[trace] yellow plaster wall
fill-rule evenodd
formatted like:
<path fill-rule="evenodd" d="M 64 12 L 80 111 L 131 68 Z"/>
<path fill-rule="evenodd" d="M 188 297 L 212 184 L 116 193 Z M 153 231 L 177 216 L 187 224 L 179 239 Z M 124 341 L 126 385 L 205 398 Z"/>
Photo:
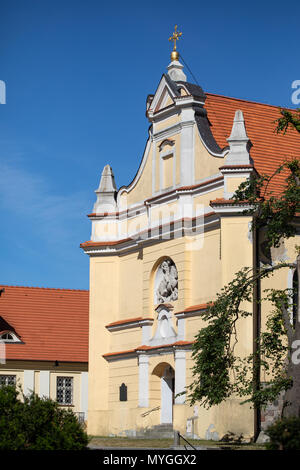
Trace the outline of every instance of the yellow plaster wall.
<path fill-rule="evenodd" d="M 109 375 L 110 379 L 109 392 L 109 429 L 111 434 L 121 434 L 123 432 L 135 429 L 135 414 L 138 402 L 138 371 L 137 358 L 132 359 L 126 359 L 118 361 L 112 361 L 109 365 Z M 119 388 L 123 382 L 127 387 L 127 397 L 128 401 L 124 402 L 120 402 L 119 397 Z"/>
<path fill-rule="evenodd" d="M 195 160 L 194 158 L 195 164 L 195 180 L 196 182 L 202 179 L 219 173 L 219 169 L 224 163 L 224 159 L 210 155 L 202 143 L 199 134 L 196 124 L 194 128 L 195 136 Z"/>
<path fill-rule="evenodd" d="M 227 177 L 226 180 L 226 186 L 227 192 L 232 193 L 236 191 L 240 184 L 244 182 L 248 178 L 244 177 Z"/>
<path fill-rule="evenodd" d="M 192 263 L 192 270 L 193 274 L 191 279 L 192 291 L 191 305 L 202 304 L 214 299 L 216 294 L 221 289 L 221 267 L 220 250 L 221 236 L 220 229 L 216 229 L 197 236 L 195 240 L 199 240 L 199 249 L 197 249 L 197 245 L 195 242 L 195 250 L 191 251 Z"/>
<path fill-rule="evenodd" d="M 136 252 L 119 258 L 119 273 L 120 281 L 116 283 L 116 291 L 114 294 L 117 299 L 119 292 L 119 313 L 113 321 L 117 321 L 122 319 L 131 318 L 142 316 L 142 299 L 143 277 L 143 261 L 140 252 Z"/>
<path fill-rule="evenodd" d="M 179 123 L 180 122 L 180 118 L 178 114 L 177 114 L 167 118 L 155 123 L 155 132 L 159 132 L 165 129 L 175 125 Z M 173 136 L 172 137 L 173 139 Z"/>
<path fill-rule="evenodd" d="M 127 203 L 128 207 L 143 201 L 146 198 L 151 197 L 152 193 L 152 144 L 150 144 L 149 152 L 145 166 L 140 178 L 132 190 L 128 192 L 127 197 Z"/>
<path fill-rule="evenodd" d="M 119 308 L 119 301 L 118 297 L 119 287 L 119 261 L 117 257 L 112 257 L 90 258 L 90 301 L 89 320 L 90 324 L 89 343 L 89 378 L 88 432 L 95 435 L 100 435 L 108 431 L 109 415 L 108 411 L 109 387 L 109 367 L 107 362 L 102 356 L 110 351 L 110 334 L 105 326 L 110 323 L 118 320 Z"/>
<path fill-rule="evenodd" d="M 205 324 L 202 319 L 198 316 L 194 316 L 196 317 L 190 317 L 185 320 L 186 322 L 185 329 L 186 327 L 186 340 L 189 341 L 194 341 L 195 337 L 195 336 L 199 331 L 199 330 L 205 326 Z"/>
<path fill-rule="evenodd" d="M 140 327 L 137 328 L 121 330 L 116 332 L 111 332 L 110 351 L 112 352 L 123 351 L 135 348 L 142 345 L 142 332 Z"/>
<path fill-rule="evenodd" d="M 234 277 L 237 272 L 243 267 L 253 265 L 254 255 L 254 248 L 252 240 L 252 235 L 250 229 L 251 217 L 245 216 L 235 216 L 231 217 L 223 217 L 221 221 L 221 249 L 222 271 L 222 285 L 227 285 Z M 253 319 L 250 315 L 249 317 L 241 319 L 237 322 L 237 336 L 240 340 L 236 347 L 236 352 L 242 356 L 252 353 L 253 337 Z M 244 304 L 243 307 L 247 310 L 252 313 L 252 304 Z"/>
<path fill-rule="evenodd" d="M 112 220 L 108 222 L 96 222 L 94 228 L 94 234 L 98 239 L 101 238 L 104 240 L 110 239 L 112 238 L 116 238 L 118 231 L 117 221 Z"/>
<path fill-rule="evenodd" d="M 173 217 L 174 218 L 178 220 L 180 212 L 179 211 L 179 207 L 177 202 L 172 202 L 170 203 L 162 204 L 155 206 L 154 205 L 151 209 L 151 222 L 153 223 L 157 222 L 164 221 L 164 218 L 167 221 L 171 221 Z"/>
<path fill-rule="evenodd" d="M 193 200 L 194 210 L 196 210 L 197 206 L 203 206 L 203 208 L 209 208 L 210 206 L 210 202 L 215 199 L 224 197 L 224 190 L 222 186 L 221 188 L 216 190 L 201 194 L 194 197 Z M 212 207 L 210 211 L 213 211 Z"/>
<path fill-rule="evenodd" d="M 139 233 L 142 231 L 147 230 L 148 226 L 148 218 L 146 213 L 143 213 L 143 214 L 128 218 L 127 220 L 122 221 L 122 233 L 124 234 L 124 238 L 125 238 L 133 234 Z"/>

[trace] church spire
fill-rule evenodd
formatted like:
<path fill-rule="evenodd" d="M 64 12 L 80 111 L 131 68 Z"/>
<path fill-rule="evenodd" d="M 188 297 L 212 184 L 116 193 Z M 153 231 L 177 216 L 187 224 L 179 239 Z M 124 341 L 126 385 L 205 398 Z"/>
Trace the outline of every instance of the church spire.
<path fill-rule="evenodd" d="M 97 200 L 95 204 L 93 209 L 94 213 L 113 212 L 116 208 L 116 202 L 115 197 L 117 190 L 113 173 L 112 168 L 107 164 L 103 169 L 98 189 L 94 192 L 97 194 Z"/>
<path fill-rule="evenodd" d="M 227 140 L 229 144 L 230 149 L 225 162 L 226 165 L 247 165 L 252 163 L 252 161 L 249 152 L 250 148 L 252 145 L 246 131 L 244 118 L 242 110 L 236 110 L 231 133 L 231 135 Z"/>
<path fill-rule="evenodd" d="M 169 41 L 173 41 L 173 49 L 171 53 L 171 62 L 168 67 L 168 74 L 173 81 L 186 81 L 186 76 L 183 71 L 183 66 L 179 61 L 179 53 L 177 50 L 177 45 L 176 43 L 181 36 L 182 36 L 182 32 L 177 31 L 177 25 L 175 25 L 175 28 L 172 36 L 170 38 L 169 36 Z"/>

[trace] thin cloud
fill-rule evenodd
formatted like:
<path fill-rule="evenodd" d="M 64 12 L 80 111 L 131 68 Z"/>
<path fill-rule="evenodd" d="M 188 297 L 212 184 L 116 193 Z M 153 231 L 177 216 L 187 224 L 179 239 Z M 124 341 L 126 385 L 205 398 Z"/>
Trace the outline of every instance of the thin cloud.
<path fill-rule="evenodd" d="M 88 212 L 90 204 L 88 194 L 82 191 L 65 195 L 57 194 L 50 186 L 49 181 L 39 174 L 34 174 L 21 167 L 16 167 L 6 162 L 1 164 L 0 177 L 0 205 L 4 211 L 8 211 L 20 220 L 26 219 L 27 223 L 32 224 L 32 230 L 50 244 L 58 244 L 67 243 L 76 238 L 76 234 L 84 216 Z"/>

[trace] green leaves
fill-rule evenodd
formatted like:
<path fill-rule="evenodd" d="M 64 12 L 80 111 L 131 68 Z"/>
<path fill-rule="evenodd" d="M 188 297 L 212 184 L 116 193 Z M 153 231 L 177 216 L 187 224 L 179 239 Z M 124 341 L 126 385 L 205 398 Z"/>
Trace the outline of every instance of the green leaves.
<path fill-rule="evenodd" d="M 256 352 L 242 358 L 235 354 L 236 345 L 238 341 L 236 326 L 237 322 L 252 315 L 252 310 L 246 310 L 241 306 L 248 302 L 254 302 L 253 288 L 257 280 L 269 277 L 277 270 L 291 265 L 287 263 L 282 263 L 272 267 L 263 268 L 257 273 L 250 268 L 246 267 L 240 270 L 231 282 L 221 290 L 214 303 L 210 303 L 207 310 L 203 313 L 202 318 L 207 322 L 207 326 L 199 331 L 194 341 L 192 356 L 195 364 L 192 369 L 194 380 L 188 390 L 188 398 L 192 405 L 197 401 L 205 407 L 216 405 L 232 395 L 245 398 L 244 402 L 251 402 L 256 406 L 266 405 L 270 400 L 274 400 L 282 390 L 287 390 L 291 385 L 291 380 L 287 375 L 284 365 L 284 360 L 288 352 L 288 345 L 286 339 L 286 328 L 282 311 L 283 307 L 288 308 L 292 290 L 266 290 L 264 301 L 269 301 L 273 306 L 266 323 L 266 328 L 257 341 Z M 263 368 L 267 383 L 262 387 L 258 387 L 256 381 L 257 373 Z"/>
<path fill-rule="evenodd" d="M 245 210 L 244 214 L 254 215 L 252 228 L 265 229 L 268 246 L 278 247 L 280 245 L 282 238 L 289 238 L 295 235 L 296 231 L 295 223 L 295 216 L 300 210 L 300 163 L 298 158 L 284 163 L 270 176 L 263 175 L 251 178 L 241 184 L 232 199 L 237 203 L 248 201 L 251 206 L 251 210 Z M 281 194 L 274 196 L 269 190 L 269 185 L 275 176 L 284 171 L 288 171 L 285 185 Z"/>
<path fill-rule="evenodd" d="M 254 297 L 254 289 L 257 283 L 273 274 L 278 269 L 296 266 L 286 263 L 281 264 L 255 270 L 246 267 L 240 270 L 229 284 L 222 289 L 215 300 L 201 316 L 207 325 L 196 336 L 192 354 L 194 361 L 193 373 L 194 381 L 188 389 L 188 398 L 192 404 L 198 401 L 206 407 L 216 405 L 232 395 L 245 398 L 244 402 L 252 402 L 256 407 L 263 406 L 277 398 L 280 392 L 292 388 L 293 380 L 288 375 L 287 359 L 290 349 L 290 345 L 293 334 L 290 318 L 290 310 L 294 292 L 290 289 L 265 291 L 265 297 L 259 302 L 268 301 L 274 306 L 267 319 L 265 329 L 257 339 L 253 353 L 241 358 L 235 353 L 236 345 L 239 339 L 237 335 L 237 323 L 252 315 L 252 311 L 243 309 L 242 305 L 248 305 L 251 310 L 253 303 L 257 301 Z M 241 184 L 231 199 L 237 203 L 246 203 L 251 207 L 243 212 L 253 216 L 252 230 L 263 230 L 266 238 L 266 248 L 279 247 L 283 238 L 290 238 L 296 234 L 295 218 L 300 214 L 300 166 L 299 157 L 285 162 L 271 175 L 260 175 L 249 179 Z M 277 121 L 276 133 L 286 132 L 290 126 L 300 132 L 300 108 L 294 114 L 286 110 L 281 110 L 281 116 Z M 281 194 L 275 196 L 269 189 L 274 178 L 282 172 L 288 173 Z M 264 374 L 265 382 L 262 386 L 260 381 L 261 370 Z"/>
<path fill-rule="evenodd" d="M 19 398 L 15 387 L 0 387 L 0 450 L 81 450 L 85 449 L 88 443 L 88 437 L 72 411 L 60 408 L 56 402 L 45 398 L 41 399 L 37 395 L 33 394 L 28 397 L 24 396 L 22 402 Z"/>
<path fill-rule="evenodd" d="M 275 131 L 277 134 L 282 132 L 284 134 L 287 132 L 288 128 L 295 128 L 299 133 L 300 131 L 300 109 L 296 110 L 295 114 L 285 109 L 280 109 L 280 111 L 281 117 L 275 121 L 277 124 Z"/>

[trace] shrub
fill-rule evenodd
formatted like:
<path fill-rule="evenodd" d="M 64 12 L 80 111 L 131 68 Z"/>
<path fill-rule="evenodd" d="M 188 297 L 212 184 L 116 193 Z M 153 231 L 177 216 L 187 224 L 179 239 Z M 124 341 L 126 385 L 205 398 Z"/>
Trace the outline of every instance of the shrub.
<path fill-rule="evenodd" d="M 82 450 L 87 448 L 88 440 L 88 436 L 72 411 L 60 408 L 56 402 L 47 398 L 40 398 L 34 393 L 20 400 L 18 391 L 12 386 L 0 387 L 0 450 Z"/>
<path fill-rule="evenodd" d="M 272 425 L 267 429 L 266 433 L 270 438 L 270 442 L 266 443 L 266 448 L 270 450 L 300 450 L 300 418 L 294 417 L 289 417 L 278 420 Z"/>

